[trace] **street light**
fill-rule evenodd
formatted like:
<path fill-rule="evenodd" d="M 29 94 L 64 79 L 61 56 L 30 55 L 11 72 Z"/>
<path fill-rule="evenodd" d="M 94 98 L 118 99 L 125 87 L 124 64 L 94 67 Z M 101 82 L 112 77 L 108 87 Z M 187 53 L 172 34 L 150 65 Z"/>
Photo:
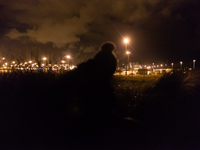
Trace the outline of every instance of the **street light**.
<path fill-rule="evenodd" d="M 69 60 L 71 57 L 72 56 L 68 55 L 66 57 L 68 60 L 68 71 L 70 69 L 69 64 Z"/>
<path fill-rule="evenodd" d="M 42 58 L 44 61 L 48 59 L 45 57 Z"/>
<path fill-rule="evenodd" d="M 70 55 L 67 55 L 66 58 L 70 59 L 71 58 Z"/>
<path fill-rule="evenodd" d="M 46 61 L 48 59 L 45 57 L 43 57 L 42 60 Z M 47 61 L 46 64 L 47 66 Z"/>
<path fill-rule="evenodd" d="M 33 61 L 29 60 L 29 67 L 31 71 L 32 69 L 32 62 Z"/>
<path fill-rule="evenodd" d="M 174 63 L 171 63 L 172 68 L 173 70 Z"/>
<path fill-rule="evenodd" d="M 14 71 L 14 67 L 15 61 L 12 61 L 13 66 L 12 64 L 11 66 Z"/>
<path fill-rule="evenodd" d="M 182 66 L 183 62 L 181 60 L 180 63 L 180 67 L 182 71 Z"/>
<path fill-rule="evenodd" d="M 126 51 L 126 53 L 128 56 L 128 61 L 129 63 L 129 59 L 130 51 Z"/>
<path fill-rule="evenodd" d="M 128 37 L 127 39 L 126 37 L 124 40 L 124 43 L 128 43 L 129 41 Z"/>
<path fill-rule="evenodd" d="M 126 53 L 128 56 L 127 62 L 126 65 L 126 76 L 128 71 L 129 55 L 131 53 L 127 50 L 128 42 L 129 44 L 129 39 L 128 38 L 124 38 L 125 48 Z"/>
<path fill-rule="evenodd" d="M 193 69 L 195 69 L 195 64 L 196 60 L 193 60 Z"/>
<path fill-rule="evenodd" d="M 60 68 L 64 70 L 65 70 L 65 61 L 63 60 L 61 60 L 61 64 L 62 63 Z"/>
<path fill-rule="evenodd" d="M 127 48 L 129 41 L 129 39 L 127 38 L 124 39 L 125 46 L 125 50 L 127 53 Z"/>
<path fill-rule="evenodd" d="M 154 63 L 152 63 L 152 68 L 154 68 Z"/>
<path fill-rule="evenodd" d="M 42 60 L 45 61 L 45 62 L 46 63 L 41 66 L 44 67 L 43 69 L 44 69 L 45 72 L 45 67 L 48 65 L 47 64 L 47 60 L 46 62 L 47 58 L 45 57 L 43 57 Z"/>

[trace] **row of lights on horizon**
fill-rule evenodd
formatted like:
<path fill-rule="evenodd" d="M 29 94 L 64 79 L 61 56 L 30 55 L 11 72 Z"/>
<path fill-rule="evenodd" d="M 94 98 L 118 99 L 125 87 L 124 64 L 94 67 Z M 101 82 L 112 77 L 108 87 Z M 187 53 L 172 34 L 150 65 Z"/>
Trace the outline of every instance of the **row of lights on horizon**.
<path fill-rule="evenodd" d="M 192 68 L 195 69 L 195 66 L 196 60 L 193 60 L 193 64 Z M 180 61 L 180 67 L 182 70 L 183 65 L 183 61 Z M 171 63 L 171 67 L 174 68 L 174 63 Z M 163 67 L 163 64 L 161 64 L 160 67 Z M 151 64 L 154 66 L 154 63 Z M 164 65 L 167 66 L 167 64 Z M 156 66 L 159 67 L 159 65 Z"/>
<path fill-rule="evenodd" d="M 153 66 L 141 65 L 140 68 L 144 68 L 143 67 L 148 69 L 153 68 L 157 68 L 162 67 L 160 68 L 164 67 L 164 65 L 163 64 L 157 65 L 156 66 L 153 62 L 152 65 Z M 195 64 L 196 60 L 193 60 L 193 69 L 195 69 Z M 183 63 L 184 62 L 180 61 L 180 67 L 182 70 Z M 171 68 L 174 68 L 174 63 L 171 63 Z M 169 65 L 165 64 L 165 67 L 166 67 Z"/>
<path fill-rule="evenodd" d="M 128 69 L 129 59 L 129 55 L 132 53 L 128 50 L 128 46 L 129 40 L 128 38 L 124 38 L 125 47 L 125 51 L 128 57 L 127 60 L 126 69 L 126 73 Z M 72 56 L 68 55 L 66 57 L 68 61 L 68 66 L 69 64 L 69 60 L 70 62 L 71 57 Z M 195 66 L 196 60 L 193 60 L 193 69 L 195 69 Z M 184 62 L 180 61 L 180 66 L 182 70 L 183 64 L 183 63 Z M 40 58 L 44 61 L 48 60 L 47 59 L 47 57 Z M 171 63 L 172 69 L 174 67 L 174 63 Z M 65 61 L 63 60 L 60 62 L 65 63 Z M 7 66 L 8 63 L 6 61 L 5 65 Z M 31 64 L 32 62 L 30 59 L 29 63 Z M 5 60 L 5 57 L 3 57 L 2 60 Z M 15 64 L 15 61 L 12 61 L 13 64 Z M 162 65 L 161 63 L 161 67 L 164 67 Z M 25 63 L 27 63 L 26 61 Z M 44 67 L 44 64 L 43 65 Z"/>
<path fill-rule="evenodd" d="M 29 62 L 29 64 L 35 65 L 37 64 L 32 62 L 34 61 L 30 60 L 28 62 L 24 62 L 24 65 L 27 65 Z M 71 57 L 72 56 L 68 55 L 66 57 L 68 61 L 68 67 L 69 65 L 69 64 Z M 14 62 L 16 61 L 12 61 L 12 63 L 11 67 L 14 66 L 18 65 Z M 42 57 L 41 60 L 46 61 L 47 61 L 47 57 Z M 8 64 L 6 61 L 3 65 L 3 67 L 7 67 L 8 65 Z M 4 61 L 7 59 L 4 57 L 2 57 L 2 60 Z M 60 62 L 64 64 L 66 62 L 63 60 Z M 40 65 L 42 65 L 43 68 L 45 65 L 44 63 Z M 21 62 L 20 65 L 23 65 Z M 33 63 L 34 64 L 32 64 L 32 63 Z"/>
<path fill-rule="evenodd" d="M 128 51 L 128 43 L 129 43 L 129 39 L 128 38 L 124 38 L 124 43 L 125 43 L 125 51 L 128 57 L 127 59 L 126 72 L 127 73 L 127 65 L 129 64 L 129 56 L 132 53 L 130 51 Z M 195 69 L 195 63 L 196 63 L 196 60 L 193 60 L 193 69 Z M 180 61 L 180 67 L 182 69 L 183 66 L 183 62 L 182 61 Z M 174 63 L 171 63 L 172 69 L 174 67 Z M 161 64 L 161 67 L 163 67 L 163 65 Z M 154 64 L 154 63 L 153 64 Z M 154 65 L 153 66 L 154 66 Z"/>
<path fill-rule="evenodd" d="M 195 66 L 196 60 L 193 60 L 193 64 L 192 68 L 195 69 Z M 184 62 L 180 61 L 180 66 L 182 70 L 183 64 L 183 63 Z M 172 65 L 172 69 L 174 64 L 172 63 L 171 63 Z"/>

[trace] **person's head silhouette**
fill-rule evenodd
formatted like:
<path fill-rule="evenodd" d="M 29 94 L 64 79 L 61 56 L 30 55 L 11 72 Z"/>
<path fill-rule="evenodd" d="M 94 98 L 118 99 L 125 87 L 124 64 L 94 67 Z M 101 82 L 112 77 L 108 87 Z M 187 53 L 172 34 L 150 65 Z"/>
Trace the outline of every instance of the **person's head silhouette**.
<path fill-rule="evenodd" d="M 101 45 L 100 50 L 95 56 L 94 59 L 93 59 L 96 66 L 97 71 L 99 75 L 103 76 L 110 79 L 115 71 L 116 70 L 117 60 L 115 55 L 113 51 L 116 49 L 116 45 L 112 42 L 109 41 L 105 42 Z"/>
<path fill-rule="evenodd" d="M 116 49 L 116 45 L 112 42 L 108 41 L 106 42 L 104 42 L 101 47 L 101 51 L 104 51 L 111 52 Z"/>

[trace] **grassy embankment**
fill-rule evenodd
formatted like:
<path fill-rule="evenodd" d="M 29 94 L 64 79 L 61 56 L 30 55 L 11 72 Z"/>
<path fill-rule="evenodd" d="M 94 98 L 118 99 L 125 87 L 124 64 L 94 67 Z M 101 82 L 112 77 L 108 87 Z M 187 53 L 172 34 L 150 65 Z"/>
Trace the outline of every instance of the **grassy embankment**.
<path fill-rule="evenodd" d="M 142 98 L 145 91 L 150 88 L 159 80 L 162 75 L 139 75 L 135 76 L 114 76 L 111 82 L 111 84 L 114 89 L 115 93 L 122 115 L 129 115 L 134 109 Z"/>

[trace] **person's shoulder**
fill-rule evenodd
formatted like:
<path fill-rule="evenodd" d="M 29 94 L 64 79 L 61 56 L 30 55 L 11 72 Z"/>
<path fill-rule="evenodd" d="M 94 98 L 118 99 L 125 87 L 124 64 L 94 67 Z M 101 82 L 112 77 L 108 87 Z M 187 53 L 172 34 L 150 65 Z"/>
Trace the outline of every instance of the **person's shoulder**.
<path fill-rule="evenodd" d="M 92 59 L 90 59 L 86 62 L 84 62 L 78 65 L 78 68 L 81 68 L 92 65 L 94 64 L 94 60 Z"/>

